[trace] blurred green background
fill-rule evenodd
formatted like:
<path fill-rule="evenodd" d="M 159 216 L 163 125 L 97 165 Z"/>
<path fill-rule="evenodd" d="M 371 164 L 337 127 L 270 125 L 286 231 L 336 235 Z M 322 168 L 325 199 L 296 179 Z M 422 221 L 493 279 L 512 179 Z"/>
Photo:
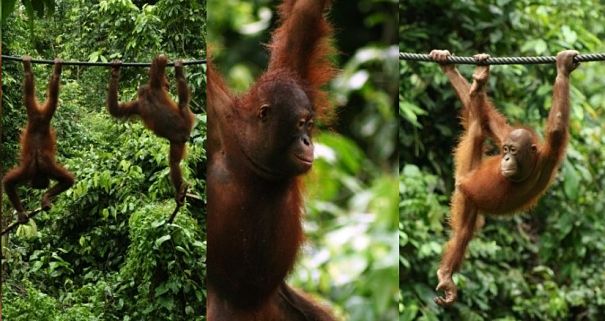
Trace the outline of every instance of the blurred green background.
<path fill-rule="evenodd" d="M 333 59 L 342 72 L 329 86 L 328 90 L 337 108 L 338 119 L 332 127 L 321 127 L 314 139 L 316 143 L 316 161 L 307 180 L 307 195 L 305 225 L 307 240 L 289 282 L 332 305 L 339 316 L 352 321 L 384 320 L 391 321 L 397 319 L 397 224 L 397 156 L 396 143 L 397 123 L 396 108 L 397 94 L 396 1 L 363 0 L 359 1 L 335 1 L 328 17 L 335 27 L 335 45 L 339 53 Z M 279 1 L 262 1 L 210 0 L 208 4 L 208 42 L 217 65 L 233 88 L 240 92 L 244 91 L 265 68 L 269 54 L 264 46 L 270 40 L 270 33 L 277 25 L 276 7 Z"/>
<path fill-rule="evenodd" d="M 605 219 L 604 207 L 605 157 L 604 139 L 605 109 L 605 64 L 598 62 L 583 63 L 572 75 L 572 94 L 571 139 L 565 160 L 553 185 L 533 210 L 510 219 L 487 218 L 486 224 L 471 243 L 460 273 L 454 279 L 460 290 L 458 303 L 446 310 L 433 304 L 437 282 L 435 274 L 450 230 L 447 225 L 448 203 L 453 187 L 452 160 L 451 153 L 461 129 L 457 117 L 461 105 L 437 64 L 401 61 L 399 66 L 400 78 L 399 117 L 400 185 L 400 320 L 602 320 L 605 313 Z M 554 55 L 562 49 L 575 49 L 583 53 L 605 52 L 605 26 L 603 18 L 605 7 L 602 1 L 577 0 L 541 1 L 518 0 L 460 1 L 428 1 L 410 0 L 399 3 L 399 46 L 401 51 L 427 53 L 432 49 L 447 49 L 456 55 L 467 56 L 482 52 L 497 56 L 531 56 Z M 555 65 L 508 65 L 492 67 L 488 91 L 497 107 L 513 122 L 524 122 L 541 131 L 551 106 L 552 86 L 556 73 Z M 459 67 L 463 74 L 470 78 L 473 66 Z"/>
<path fill-rule="evenodd" d="M 174 225 L 164 224 L 174 208 L 173 188 L 168 177 L 168 143 L 143 127 L 140 121 L 126 122 L 111 118 L 105 107 L 109 67 L 63 67 L 59 106 L 52 123 L 57 132 L 58 146 L 57 159 L 76 175 L 76 185 L 58 197 L 50 212 L 38 215 L 30 224 L 2 239 L 3 302 L 2 309 L 4 320 L 56 321 L 71 320 L 202 320 L 205 313 L 205 215 L 203 202 L 190 200 L 177 216 Z M 108 61 L 119 59 L 126 61 L 150 62 L 155 55 L 165 52 L 170 58 L 201 59 L 205 56 L 205 1 L 183 0 L 142 1 L 136 0 L 73 0 L 3 1 L 3 9 L 15 9 L 2 24 L 2 53 L 15 56 L 30 55 L 36 58 L 93 61 Z M 196 114 L 196 124 L 188 144 L 188 153 L 181 165 L 191 192 L 205 198 L 204 182 L 206 158 L 204 148 L 206 121 L 204 109 L 205 83 L 203 65 L 184 67 L 192 94 L 190 107 Z M 4 172 L 17 163 L 19 133 L 27 120 L 22 98 L 22 63 L 4 60 L 2 65 L 3 113 L 2 160 Z M 138 86 L 147 82 L 147 68 L 123 68 L 120 81 L 121 101 L 135 99 Z M 44 65 L 34 65 L 38 98 L 43 99 L 51 68 Z M 24 187 L 20 192 L 27 209 L 38 208 L 41 192 Z M 4 226 L 14 219 L 8 200 L 3 198 Z M 176 94 L 173 68 L 167 68 L 173 98 Z"/>

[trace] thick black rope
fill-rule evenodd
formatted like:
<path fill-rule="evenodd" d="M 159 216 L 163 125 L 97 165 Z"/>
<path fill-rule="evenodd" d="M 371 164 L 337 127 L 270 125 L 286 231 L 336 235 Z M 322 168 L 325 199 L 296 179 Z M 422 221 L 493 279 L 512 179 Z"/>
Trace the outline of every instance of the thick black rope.
<path fill-rule="evenodd" d="M 96 62 L 74 61 L 63 61 L 62 64 L 65 65 L 90 66 L 111 66 L 113 62 Z M 147 67 L 151 66 L 151 63 L 129 62 L 122 62 L 120 66 L 127 67 Z M 183 65 L 193 65 L 206 64 L 206 59 L 196 60 L 183 61 Z M 14 56 L 2 55 L 3 60 L 11 61 L 15 61 L 19 62 L 24 60 L 21 56 Z M 52 65 L 54 64 L 54 60 L 32 59 L 31 62 L 35 64 L 45 64 Z M 174 62 L 169 62 L 166 66 L 174 66 Z"/>
<path fill-rule="evenodd" d="M 481 63 L 483 65 L 496 65 L 519 64 L 551 64 L 556 62 L 556 56 L 538 56 L 536 57 L 492 57 Z M 422 54 L 399 52 L 399 60 L 414 61 L 436 62 L 428 54 Z M 581 54 L 574 57 L 574 62 L 601 61 L 605 61 L 605 53 L 597 53 L 595 54 Z M 448 56 L 448 63 L 455 64 L 466 64 L 475 65 L 479 64 L 473 57 L 453 56 Z"/>

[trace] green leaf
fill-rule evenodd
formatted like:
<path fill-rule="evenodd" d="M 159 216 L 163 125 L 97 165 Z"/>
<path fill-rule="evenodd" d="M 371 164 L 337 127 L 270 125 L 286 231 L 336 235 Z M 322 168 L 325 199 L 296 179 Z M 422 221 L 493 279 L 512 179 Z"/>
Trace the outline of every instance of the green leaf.
<path fill-rule="evenodd" d="M 157 247 L 158 247 L 165 242 L 171 239 L 171 235 L 165 235 L 161 237 L 157 239 L 156 238 L 155 245 Z"/>

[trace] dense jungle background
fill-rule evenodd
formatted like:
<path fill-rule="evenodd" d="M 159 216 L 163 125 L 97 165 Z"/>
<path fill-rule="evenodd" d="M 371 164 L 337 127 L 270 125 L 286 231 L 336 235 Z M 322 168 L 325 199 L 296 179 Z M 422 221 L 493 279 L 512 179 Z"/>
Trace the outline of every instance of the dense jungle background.
<path fill-rule="evenodd" d="M 321 126 L 315 136 L 316 159 L 306 183 L 307 197 L 305 223 L 307 241 L 289 283 L 323 299 L 333 307 L 339 315 L 350 321 L 389 321 L 397 319 L 397 239 L 396 235 L 397 209 L 396 177 L 397 167 L 396 135 L 397 131 L 396 101 L 397 97 L 397 27 L 395 17 L 396 1 L 364 0 L 360 1 L 334 1 L 328 17 L 335 27 L 335 45 L 339 53 L 333 58 L 342 72 L 327 88 L 337 108 L 338 121 L 330 127 Z M 217 65 L 232 87 L 242 93 L 266 67 L 268 52 L 263 44 L 268 43 L 271 31 L 277 26 L 276 8 L 280 1 L 210 0 L 208 4 L 208 45 Z"/>
<path fill-rule="evenodd" d="M 605 166 L 605 64 L 601 62 L 584 62 L 572 75 L 572 94 L 571 139 L 565 160 L 553 185 L 533 210 L 510 219 L 489 218 L 471 243 L 460 273 L 454 279 L 459 287 L 459 302 L 447 310 L 433 303 L 437 282 L 436 273 L 444 244 L 450 232 L 447 218 L 449 214 L 448 202 L 453 188 L 452 158 L 451 153 L 461 129 L 458 119 L 460 103 L 437 64 L 400 61 L 399 141 L 400 161 L 400 256 L 401 320 L 500 320 L 602 320 L 605 313 L 605 239 L 604 200 Z M 600 1 L 583 0 L 539 1 L 520 0 L 454 1 L 437 0 L 423 1 L 410 0 L 399 2 L 399 50 L 406 52 L 428 53 L 432 49 L 447 49 L 456 55 L 469 56 L 482 52 L 497 56 L 533 56 L 554 55 L 562 49 L 574 49 L 584 53 L 605 52 L 604 4 Z M 551 106 L 552 86 L 557 71 L 554 65 L 519 65 L 492 66 L 488 91 L 498 108 L 513 122 L 524 122 L 541 131 Z M 460 71 L 470 79 L 474 66 L 461 66 Z"/>
<path fill-rule="evenodd" d="M 58 197 L 49 213 L 40 214 L 14 233 L 2 238 L 3 272 L 4 277 L 2 311 L 5 320 L 202 320 L 205 313 L 205 213 L 203 201 L 189 199 L 172 224 L 165 224 L 175 205 L 168 173 L 168 142 L 156 136 L 138 121 L 127 122 L 114 119 L 107 113 L 105 104 L 110 68 L 63 66 L 59 106 L 52 122 L 58 136 L 58 160 L 76 175 L 76 185 Z M 17 1 L 15 8 L 2 25 L 2 54 L 14 56 L 30 55 L 36 58 L 105 62 L 118 59 L 128 62 L 150 62 L 156 54 L 165 53 L 171 59 L 193 60 L 205 58 L 205 0 L 152 1 L 120 0 L 45 0 L 41 1 Z M 191 97 L 190 107 L 196 115 L 196 123 L 188 144 L 188 153 L 181 166 L 192 193 L 204 199 L 205 155 L 204 147 L 206 122 L 204 107 L 205 86 L 204 65 L 185 66 Z M 2 66 L 3 113 L 2 161 L 4 173 L 17 162 L 19 133 L 27 120 L 22 98 L 23 69 L 20 62 L 4 60 Z M 120 80 L 120 101 L 135 99 L 138 86 L 148 81 L 147 68 L 123 67 Z M 34 65 L 38 98 L 43 99 L 52 66 Z M 39 207 L 40 192 L 24 187 L 19 190 L 26 206 L 30 211 Z M 14 218 L 8 201 L 5 197 L 2 205 L 5 227 Z M 172 95 L 176 96 L 173 68 L 167 68 Z"/>

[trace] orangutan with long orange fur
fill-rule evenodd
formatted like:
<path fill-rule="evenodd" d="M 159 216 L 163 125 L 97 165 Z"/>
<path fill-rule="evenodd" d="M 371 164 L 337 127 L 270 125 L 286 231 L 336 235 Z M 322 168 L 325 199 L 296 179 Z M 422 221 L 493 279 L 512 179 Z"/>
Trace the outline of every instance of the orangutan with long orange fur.
<path fill-rule="evenodd" d="M 573 58 L 579 53 L 570 50 L 561 52 L 556 57 L 557 75 L 553 89 L 553 105 L 548 118 L 545 143 L 541 143 L 533 130 L 524 126 L 511 127 L 503 115 L 496 110 L 488 98 L 485 89 L 489 74 L 489 65 L 481 65 L 490 57 L 485 54 L 475 55 L 478 65 L 473 76 L 473 82 L 471 87 L 453 65 L 447 63 L 449 51 L 433 50 L 430 54 L 435 61 L 439 62 L 463 105 L 461 118 L 464 131 L 455 153 L 455 176 L 456 186 L 451 203 L 451 225 L 453 232 L 452 238 L 446 245 L 440 267 L 437 273 L 439 281 L 436 291 L 444 291 L 444 297 L 435 297 L 435 302 L 441 305 L 452 305 L 457 299 L 457 288 L 452 279 L 452 275 L 460 269 L 464 254 L 479 219 L 482 214 L 505 215 L 529 209 L 534 206 L 553 180 L 563 159 L 569 138 L 568 129 L 570 107 L 569 96 L 569 75 L 578 65 Z M 484 157 L 484 145 L 487 138 L 491 138 L 500 149 L 500 155 Z"/>
<path fill-rule="evenodd" d="M 207 184 L 208 242 L 208 321 L 331 321 L 335 318 L 322 307 L 303 294 L 289 287 L 284 280 L 293 267 L 303 236 L 301 223 L 303 211 L 301 176 L 311 169 L 315 149 L 311 139 L 314 119 L 325 119 L 330 110 L 325 93 L 321 89 L 333 75 L 334 70 L 327 56 L 333 51 L 329 44 L 331 28 L 323 16 L 329 0 L 285 0 L 279 9 L 281 26 L 274 32 L 270 45 L 271 55 L 268 69 L 246 93 L 238 97 L 232 95 L 211 63 L 208 69 L 208 141 L 209 163 Z"/>

